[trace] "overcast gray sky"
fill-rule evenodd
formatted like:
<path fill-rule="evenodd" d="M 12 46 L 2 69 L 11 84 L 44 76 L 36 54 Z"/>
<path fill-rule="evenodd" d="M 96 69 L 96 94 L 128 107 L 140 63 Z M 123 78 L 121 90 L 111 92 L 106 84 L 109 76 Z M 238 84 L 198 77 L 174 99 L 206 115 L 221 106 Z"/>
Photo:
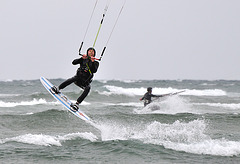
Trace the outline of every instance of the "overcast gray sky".
<path fill-rule="evenodd" d="M 240 0 L 127 0 L 124 8 L 115 29 L 109 42 L 98 71 L 95 76 L 95 79 L 204 79 L 210 80 L 219 79 L 227 79 L 240 80 Z M 1 57 L 0 64 L 0 80 L 15 79 L 38 79 L 41 75 L 50 78 L 68 78 L 74 76 L 77 67 L 71 64 L 72 60 L 79 57 L 78 52 L 79 46 L 83 39 L 90 16 L 96 0 L 0 0 L 0 53 Z M 106 43 L 120 9 L 125 0 L 112 0 L 107 13 L 95 47 L 99 56 Z M 107 0 L 99 0 L 83 47 L 84 52 L 93 44 Z"/>

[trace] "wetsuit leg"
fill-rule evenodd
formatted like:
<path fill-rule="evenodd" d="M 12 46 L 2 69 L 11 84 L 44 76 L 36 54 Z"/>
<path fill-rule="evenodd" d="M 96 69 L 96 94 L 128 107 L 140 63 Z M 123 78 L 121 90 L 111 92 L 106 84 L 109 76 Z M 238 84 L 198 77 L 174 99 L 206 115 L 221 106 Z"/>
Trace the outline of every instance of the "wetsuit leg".
<path fill-rule="evenodd" d="M 148 105 L 149 104 L 151 103 L 147 102 L 149 103 L 145 102 L 144 102 L 144 107 Z"/>
<path fill-rule="evenodd" d="M 148 104 L 144 102 L 144 107 L 148 105 Z"/>
<path fill-rule="evenodd" d="M 86 97 L 90 91 L 91 87 L 90 85 L 89 85 L 85 87 L 83 92 L 79 98 L 77 100 L 78 103 L 81 103 Z"/>
<path fill-rule="evenodd" d="M 77 76 L 75 76 L 73 77 L 68 79 L 59 85 L 59 90 L 61 89 L 65 89 L 64 88 L 77 80 Z"/>

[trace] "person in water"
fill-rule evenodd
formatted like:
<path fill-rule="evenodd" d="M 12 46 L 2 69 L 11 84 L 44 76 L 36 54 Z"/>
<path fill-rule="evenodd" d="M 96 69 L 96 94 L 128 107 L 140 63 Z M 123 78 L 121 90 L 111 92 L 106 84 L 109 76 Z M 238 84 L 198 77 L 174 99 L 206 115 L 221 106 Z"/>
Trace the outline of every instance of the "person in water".
<path fill-rule="evenodd" d="M 150 98 L 155 97 L 161 97 L 169 95 L 170 94 L 156 95 L 152 94 L 152 87 L 148 87 L 147 90 L 147 91 L 141 99 L 140 97 L 140 101 L 144 100 L 144 107 L 151 103 L 152 101 L 152 99 Z"/>
<path fill-rule="evenodd" d="M 80 66 L 77 70 L 76 75 L 71 78 L 68 79 L 59 85 L 58 87 L 54 86 L 52 89 L 55 93 L 59 93 L 61 89 L 63 89 L 67 86 L 73 83 L 74 83 L 79 87 L 83 89 L 83 92 L 79 97 L 76 102 L 77 103 L 73 103 L 69 106 L 71 106 L 73 111 L 77 111 L 79 109 L 79 105 L 86 97 L 90 91 L 91 88 L 90 83 L 92 82 L 93 74 L 96 73 L 99 66 L 99 62 L 95 60 L 96 53 L 95 49 L 91 47 L 92 48 L 88 48 L 87 52 L 88 53 L 83 55 L 80 58 L 73 60 L 72 64 L 75 65 L 80 64 Z"/>

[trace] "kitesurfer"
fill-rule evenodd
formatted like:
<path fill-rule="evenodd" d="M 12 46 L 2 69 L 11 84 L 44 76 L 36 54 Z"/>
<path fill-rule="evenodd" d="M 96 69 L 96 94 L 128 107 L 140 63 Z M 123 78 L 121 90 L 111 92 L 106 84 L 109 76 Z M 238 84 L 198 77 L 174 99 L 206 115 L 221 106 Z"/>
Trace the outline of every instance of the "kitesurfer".
<path fill-rule="evenodd" d="M 80 58 L 73 60 L 72 64 L 75 65 L 80 64 L 80 66 L 77 70 L 76 75 L 71 78 L 68 79 L 59 85 L 58 87 L 54 86 L 52 89 L 55 93 L 59 93 L 60 90 L 73 83 L 74 83 L 79 87 L 83 89 L 83 92 L 79 97 L 76 102 L 77 103 L 73 103 L 69 106 L 71 106 L 73 111 L 77 111 L 79 109 L 79 105 L 86 97 L 90 91 L 91 88 L 90 83 L 92 82 L 93 74 L 96 73 L 99 66 L 99 62 L 95 60 L 96 53 L 95 49 L 91 47 L 92 48 L 88 48 L 87 52 L 88 53 L 83 55 Z"/>
<path fill-rule="evenodd" d="M 152 94 L 152 87 L 148 87 L 147 90 L 147 91 L 141 99 L 140 97 L 140 101 L 144 100 L 144 107 L 152 102 L 151 98 L 154 97 L 161 97 L 169 95 L 170 94 L 156 95 Z"/>

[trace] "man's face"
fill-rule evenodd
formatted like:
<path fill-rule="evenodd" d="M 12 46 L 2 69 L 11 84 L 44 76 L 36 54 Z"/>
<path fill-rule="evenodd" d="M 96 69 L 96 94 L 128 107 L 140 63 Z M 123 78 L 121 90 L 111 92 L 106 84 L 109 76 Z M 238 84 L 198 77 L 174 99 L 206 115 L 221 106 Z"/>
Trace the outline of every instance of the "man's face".
<path fill-rule="evenodd" d="M 90 57 L 94 57 L 95 53 L 94 55 L 94 50 L 89 49 L 91 50 L 88 51 L 88 56 Z"/>

